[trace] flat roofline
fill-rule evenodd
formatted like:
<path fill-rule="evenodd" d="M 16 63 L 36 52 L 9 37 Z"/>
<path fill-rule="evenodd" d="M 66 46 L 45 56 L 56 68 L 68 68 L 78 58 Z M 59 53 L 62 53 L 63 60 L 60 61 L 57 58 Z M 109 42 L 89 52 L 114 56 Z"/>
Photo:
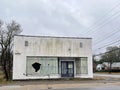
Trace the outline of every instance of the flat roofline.
<path fill-rule="evenodd" d="M 91 39 L 93 38 L 83 37 L 65 37 L 53 36 L 40 36 L 28 35 L 15 35 L 15 36 L 28 37 L 36 37 L 49 38 L 65 38 L 78 39 Z"/>

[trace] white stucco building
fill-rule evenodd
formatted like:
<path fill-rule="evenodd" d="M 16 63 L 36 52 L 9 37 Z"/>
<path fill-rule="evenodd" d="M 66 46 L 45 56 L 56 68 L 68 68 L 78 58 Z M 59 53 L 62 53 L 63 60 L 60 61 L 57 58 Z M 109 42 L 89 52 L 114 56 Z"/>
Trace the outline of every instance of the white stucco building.
<path fill-rule="evenodd" d="M 92 51 L 92 40 L 91 38 L 87 38 L 69 37 L 60 37 L 42 36 L 31 36 L 23 35 L 19 35 L 14 37 L 14 51 L 13 70 L 13 80 L 28 79 L 40 79 L 59 78 L 69 77 L 80 78 L 93 78 Z"/>

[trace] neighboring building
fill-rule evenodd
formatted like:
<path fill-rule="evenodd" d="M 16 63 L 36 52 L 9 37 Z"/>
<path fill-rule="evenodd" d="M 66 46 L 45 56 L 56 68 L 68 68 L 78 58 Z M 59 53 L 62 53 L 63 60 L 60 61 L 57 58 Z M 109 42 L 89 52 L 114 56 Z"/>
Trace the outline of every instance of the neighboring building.
<path fill-rule="evenodd" d="M 42 36 L 31 36 L 19 35 L 14 37 L 14 51 L 13 70 L 13 80 L 28 79 L 40 79 L 59 78 L 69 77 L 80 78 L 93 78 L 93 74 L 92 55 L 92 39 L 90 38 L 86 38 L 68 37 L 60 37 Z"/>
<path fill-rule="evenodd" d="M 112 63 L 111 69 L 114 70 L 120 70 L 120 62 L 116 62 Z M 110 66 L 111 65 L 107 62 L 104 62 L 103 64 L 105 68 L 105 70 L 108 70 Z"/>

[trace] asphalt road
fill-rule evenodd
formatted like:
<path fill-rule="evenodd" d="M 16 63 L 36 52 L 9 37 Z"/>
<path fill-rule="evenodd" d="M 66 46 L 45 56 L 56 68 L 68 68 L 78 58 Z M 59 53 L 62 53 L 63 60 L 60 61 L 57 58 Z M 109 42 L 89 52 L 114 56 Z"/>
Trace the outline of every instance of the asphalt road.
<path fill-rule="evenodd" d="M 74 88 L 62 89 L 51 89 L 54 90 L 120 90 L 120 86 L 113 86 L 115 87 L 112 86 L 110 87 L 100 87 L 88 88 Z"/>
<path fill-rule="evenodd" d="M 77 87 L 79 88 L 73 88 L 59 89 L 41 89 L 39 88 L 35 89 L 25 88 L 13 87 L 9 88 L 11 87 L 1 88 L 0 90 L 120 90 L 120 86 L 105 86 L 101 87 L 97 87 L 85 88 L 86 87 L 82 88 Z"/>
<path fill-rule="evenodd" d="M 92 80 L 59 80 L 57 81 L 51 80 L 45 81 L 47 80 L 43 81 L 45 80 L 42 81 L 38 80 L 39 81 L 16 81 L 12 83 L 5 85 L 0 85 L 0 90 L 120 90 L 120 76 L 118 75 L 105 75 L 107 74 L 102 75 L 98 74 L 94 74 L 94 76 L 96 76 L 100 78 L 103 77 L 106 79 L 102 80 L 98 80 L 100 79 Z"/>

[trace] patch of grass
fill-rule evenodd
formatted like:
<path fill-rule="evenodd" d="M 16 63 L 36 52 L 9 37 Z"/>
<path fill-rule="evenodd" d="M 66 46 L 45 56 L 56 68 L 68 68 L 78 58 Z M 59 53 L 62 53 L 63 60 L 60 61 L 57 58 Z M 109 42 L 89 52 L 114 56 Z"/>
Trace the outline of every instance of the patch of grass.
<path fill-rule="evenodd" d="M 4 75 L 1 69 L 0 71 L 0 80 L 4 78 Z"/>
<path fill-rule="evenodd" d="M 4 79 L 4 75 L 2 71 L 0 71 L 0 84 L 2 84 L 6 82 L 5 77 Z"/>

